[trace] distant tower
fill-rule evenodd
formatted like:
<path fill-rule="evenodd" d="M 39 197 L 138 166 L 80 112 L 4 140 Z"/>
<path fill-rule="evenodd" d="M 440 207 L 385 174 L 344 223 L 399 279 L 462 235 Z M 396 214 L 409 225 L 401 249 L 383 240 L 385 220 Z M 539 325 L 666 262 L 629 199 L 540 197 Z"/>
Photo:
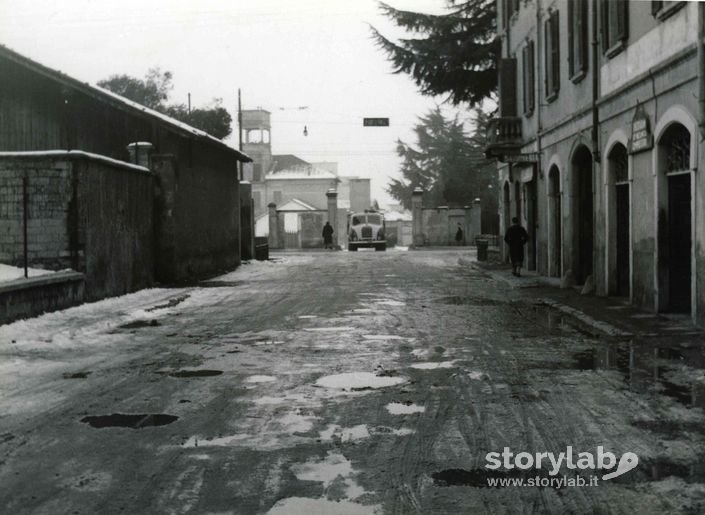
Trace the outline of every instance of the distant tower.
<path fill-rule="evenodd" d="M 253 163 L 245 168 L 243 179 L 252 182 L 252 191 L 256 214 L 266 210 L 265 199 L 265 176 L 272 168 L 272 157 L 270 133 L 271 129 L 270 112 L 260 108 L 255 110 L 242 110 L 242 131 L 243 151 L 253 159 Z"/>

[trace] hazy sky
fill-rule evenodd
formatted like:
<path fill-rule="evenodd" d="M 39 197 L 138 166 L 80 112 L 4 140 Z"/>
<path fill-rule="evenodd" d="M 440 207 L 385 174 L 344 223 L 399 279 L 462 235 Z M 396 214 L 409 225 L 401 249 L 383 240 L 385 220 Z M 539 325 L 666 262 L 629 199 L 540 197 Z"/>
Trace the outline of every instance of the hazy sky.
<path fill-rule="evenodd" d="M 186 103 L 190 91 L 193 107 L 208 103 L 214 97 L 220 98 L 236 120 L 238 87 L 242 89 L 243 109 L 262 107 L 272 113 L 272 145 L 274 154 L 292 153 L 310 161 L 337 161 L 340 174 L 372 177 L 373 196 L 384 203 L 390 199 L 383 191 L 389 176 L 396 176 L 399 162 L 395 152 L 395 140 L 414 141 L 410 130 L 418 117 L 444 99 L 422 97 L 409 76 L 392 74 L 390 63 L 370 38 L 369 24 L 388 35 L 403 35 L 391 22 L 381 15 L 375 0 L 0 0 L 0 43 L 51 68 L 58 69 L 78 79 L 92 84 L 112 74 L 123 73 L 142 78 L 151 66 L 174 72 L 174 88 L 169 101 Z M 445 0 L 388 0 L 397 9 L 442 13 Z M 362 117 L 390 117 L 390 128 L 362 128 Z M 228 142 L 237 146 L 235 133 Z M 468 112 L 461 109 L 461 117 L 468 118 Z M 303 135 L 304 124 L 308 127 L 308 136 Z"/>

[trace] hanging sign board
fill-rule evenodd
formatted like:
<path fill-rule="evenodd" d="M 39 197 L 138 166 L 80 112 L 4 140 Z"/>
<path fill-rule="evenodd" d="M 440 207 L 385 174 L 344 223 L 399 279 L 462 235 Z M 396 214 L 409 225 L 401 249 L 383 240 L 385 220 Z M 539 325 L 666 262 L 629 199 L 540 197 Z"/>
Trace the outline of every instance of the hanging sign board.
<path fill-rule="evenodd" d="M 389 118 L 363 118 L 363 127 L 389 127 Z"/>
<path fill-rule="evenodd" d="M 653 146 L 653 135 L 651 131 L 649 118 L 642 106 L 638 103 L 631 125 L 631 135 L 629 148 L 629 152 L 633 154 L 651 149 Z"/>
<path fill-rule="evenodd" d="M 538 163 L 540 153 L 536 152 L 530 152 L 532 153 L 509 154 L 505 154 L 500 157 L 500 161 L 507 163 Z"/>

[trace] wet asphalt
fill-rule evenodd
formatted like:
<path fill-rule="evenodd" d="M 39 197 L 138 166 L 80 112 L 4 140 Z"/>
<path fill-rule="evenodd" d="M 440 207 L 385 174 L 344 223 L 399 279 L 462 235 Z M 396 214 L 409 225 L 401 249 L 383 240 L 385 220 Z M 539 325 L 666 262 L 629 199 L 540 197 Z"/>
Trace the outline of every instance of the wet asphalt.
<path fill-rule="evenodd" d="M 0 356 L 5 374 L 0 387 L 0 513 L 281 513 L 329 514 L 386 513 L 697 513 L 705 511 L 705 362 L 700 335 L 686 328 L 608 333 L 544 300 L 552 293 L 538 288 L 517 288 L 493 274 L 467 265 L 473 251 L 459 249 L 439 251 L 338 252 L 273 254 L 271 262 L 244 265 L 234 273 L 190 287 L 154 290 L 44 317 L 33 323 L 0 327 Z M 556 477 L 545 468 L 488 470 L 487 454 L 509 448 L 515 453 L 564 453 L 569 446 L 575 452 L 595 453 L 599 446 L 619 457 L 628 452 L 638 455 L 638 466 L 613 480 L 601 480 L 604 470 L 562 468 Z M 566 477 L 566 481 L 578 477 L 599 479 L 591 486 L 490 486 L 487 480 Z M 639 327 L 639 314 L 629 314 L 631 327 Z"/>

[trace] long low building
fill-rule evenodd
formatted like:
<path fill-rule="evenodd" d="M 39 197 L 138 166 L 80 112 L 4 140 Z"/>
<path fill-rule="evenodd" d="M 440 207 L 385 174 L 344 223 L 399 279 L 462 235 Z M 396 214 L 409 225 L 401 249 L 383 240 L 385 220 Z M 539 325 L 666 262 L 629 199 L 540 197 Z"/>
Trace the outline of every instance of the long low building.
<path fill-rule="evenodd" d="M 27 257 L 31 265 L 49 266 L 48 246 L 39 242 L 63 242 L 64 248 L 55 248 L 55 263 L 62 264 L 70 261 L 81 272 L 92 257 L 85 252 L 98 252 L 98 246 L 92 249 L 79 237 L 54 238 L 41 232 L 74 231 L 85 226 L 89 234 L 94 219 L 82 206 L 112 201 L 116 215 L 101 224 L 112 223 L 111 233 L 116 240 L 103 242 L 113 248 L 135 248 L 137 253 L 129 254 L 143 269 L 131 272 L 140 280 L 113 281 L 118 287 L 111 289 L 86 286 L 97 297 L 120 293 L 147 285 L 154 281 L 171 282 L 188 280 L 209 275 L 238 266 L 241 260 L 241 212 L 250 212 L 249 208 L 241 210 L 238 163 L 251 161 L 248 156 L 202 131 L 105 90 L 82 82 L 0 46 L 0 190 L 20 203 L 21 179 L 28 181 L 27 194 L 36 195 L 25 202 L 37 206 L 24 221 L 11 209 L 0 210 L 0 262 L 17 265 Z M 108 254 L 89 276 L 93 283 L 125 272 Z M 112 191 L 104 191 L 90 183 L 94 176 L 77 166 L 77 160 L 101 171 L 102 176 Z M 36 240 L 24 242 L 17 238 L 17 224 L 36 224 L 28 235 Z M 40 212 L 53 212 L 54 221 L 43 228 L 34 215 Z M 146 181 L 134 178 L 137 171 L 124 163 L 140 164 L 152 179 Z M 118 224 L 145 223 L 144 216 L 149 216 L 150 230 L 139 230 Z M 147 235 L 152 241 L 137 246 L 130 239 L 136 234 Z M 28 167 L 27 162 L 42 156 L 46 170 Z M 62 161 L 62 175 L 51 169 L 51 162 Z M 135 195 L 152 206 L 135 205 Z M 130 209 L 139 210 L 140 216 L 122 215 Z M 76 213 L 85 213 L 86 220 L 75 220 Z M 46 184 L 62 184 L 54 191 Z M 43 209 L 47 206 L 65 206 L 58 209 Z M 12 171 L 24 170 L 22 178 Z"/>

